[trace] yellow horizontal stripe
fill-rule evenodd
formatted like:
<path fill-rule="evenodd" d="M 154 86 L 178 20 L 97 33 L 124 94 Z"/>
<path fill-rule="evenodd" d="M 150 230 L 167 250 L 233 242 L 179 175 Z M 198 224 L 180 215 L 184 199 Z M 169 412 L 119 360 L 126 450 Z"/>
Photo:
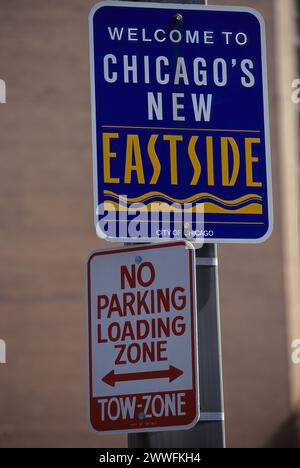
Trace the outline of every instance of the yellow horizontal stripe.
<path fill-rule="evenodd" d="M 262 207 L 261 205 L 256 203 L 252 203 L 246 206 L 232 210 L 220 207 L 219 206 L 212 203 L 204 203 L 204 213 L 221 213 L 242 214 L 256 214 L 261 215 L 262 213 Z"/>
<path fill-rule="evenodd" d="M 204 227 L 206 222 L 206 224 L 220 224 L 247 225 L 264 225 L 264 222 L 237 222 L 231 221 L 233 222 L 223 221 L 225 222 L 217 221 L 204 221 Z M 154 223 L 152 222 L 158 223 L 156 222 L 158 221 L 149 219 L 150 220 L 137 220 L 138 223 Z M 167 223 L 171 224 L 169 220 L 161 220 L 158 222 L 163 223 Z M 110 222 L 115 222 L 117 221 L 114 219 L 105 219 L 105 221 Z M 175 220 L 171 222 L 173 223 L 172 224 L 178 223 L 182 224 L 182 221 L 179 221 Z M 129 221 L 125 219 L 121 219 L 116 222 L 128 222 Z M 130 220 L 131 223 L 135 220 Z"/>
<path fill-rule="evenodd" d="M 156 130 L 179 131 L 188 131 L 211 132 L 223 132 L 246 133 L 254 133 L 258 134 L 262 132 L 259 130 L 234 129 L 215 129 L 193 128 L 181 128 L 159 127 L 137 126 L 112 125 L 102 125 L 102 128 L 115 129 L 119 128 L 120 129 L 129 129 Z"/>

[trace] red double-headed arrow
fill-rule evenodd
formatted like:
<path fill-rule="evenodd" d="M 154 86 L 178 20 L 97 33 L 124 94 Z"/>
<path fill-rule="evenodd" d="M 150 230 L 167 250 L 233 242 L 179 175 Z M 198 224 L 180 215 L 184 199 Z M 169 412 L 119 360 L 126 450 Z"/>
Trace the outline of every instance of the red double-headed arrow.
<path fill-rule="evenodd" d="M 165 378 L 169 378 L 169 382 L 172 382 L 183 374 L 183 371 L 175 367 L 170 365 L 169 369 L 156 371 L 141 372 L 118 374 L 116 374 L 114 370 L 111 371 L 102 378 L 102 381 L 111 386 L 114 387 L 116 382 L 127 381 L 145 380 L 152 379 Z"/>

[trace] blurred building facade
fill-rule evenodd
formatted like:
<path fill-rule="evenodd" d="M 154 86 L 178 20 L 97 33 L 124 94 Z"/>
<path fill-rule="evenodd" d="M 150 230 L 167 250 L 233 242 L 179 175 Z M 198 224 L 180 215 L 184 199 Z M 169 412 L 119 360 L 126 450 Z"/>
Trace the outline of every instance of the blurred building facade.
<path fill-rule="evenodd" d="M 299 265 L 299 138 L 297 108 L 291 98 L 293 80 L 298 78 L 296 37 L 297 7 L 295 0 L 258 0 L 254 1 L 235 1 L 230 3 L 251 6 L 261 12 L 266 21 L 270 119 L 274 208 L 274 232 L 269 241 L 259 246 L 236 246 L 220 248 L 221 266 L 221 297 L 223 328 L 223 349 L 225 380 L 225 398 L 227 413 L 227 434 L 243 446 L 296 444 L 297 416 L 300 393 L 300 368 L 291 362 L 291 344 L 300 334 Z"/>
<path fill-rule="evenodd" d="M 93 226 L 92 199 L 92 166 L 87 14 L 95 2 L 91 0 L 25 0 L 1 1 L 0 32 L 0 78 L 7 82 L 7 103 L 0 106 L 1 163 L 0 180 L 0 337 L 7 343 L 7 365 L 0 365 L 0 446 L 51 446 L 126 447 L 126 436 L 97 436 L 89 431 L 86 420 L 85 317 L 85 282 L 84 261 L 90 251 L 108 246 L 96 238 Z M 250 6 L 260 11 L 265 18 L 267 31 L 275 229 L 271 238 L 262 245 L 225 245 L 219 247 L 221 307 L 227 446 L 234 447 L 288 446 L 297 444 L 297 411 L 300 395 L 300 367 L 291 362 L 291 342 L 300 338 L 299 261 L 299 136 L 297 108 L 291 98 L 293 79 L 300 77 L 297 68 L 297 6 L 295 0 L 220 0 L 212 3 Z"/>

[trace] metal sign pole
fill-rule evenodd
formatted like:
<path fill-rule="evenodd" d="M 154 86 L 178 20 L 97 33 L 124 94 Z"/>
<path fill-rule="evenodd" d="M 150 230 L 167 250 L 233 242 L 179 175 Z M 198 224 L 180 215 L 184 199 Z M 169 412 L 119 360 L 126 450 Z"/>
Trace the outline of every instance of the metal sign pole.
<path fill-rule="evenodd" d="M 128 448 L 224 448 L 225 442 L 222 373 L 220 327 L 217 250 L 216 245 L 208 244 L 202 248 L 196 250 L 196 268 L 198 329 L 199 351 L 200 400 L 201 419 L 193 429 L 185 431 L 160 432 L 129 434 L 128 439 Z"/>
<path fill-rule="evenodd" d="M 160 432 L 128 434 L 128 448 L 223 448 L 225 443 L 222 370 L 221 351 L 220 321 L 217 250 L 216 245 L 208 244 L 196 250 L 196 262 L 197 302 L 199 358 L 200 394 L 200 407 L 201 415 L 200 420 L 193 429 L 184 431 Z M 205 0 L 178 1 L 178 3 L 191 3 L 208 4 Z M 177 0 L 162 0 L 161 3 L 177 3 Z"/>

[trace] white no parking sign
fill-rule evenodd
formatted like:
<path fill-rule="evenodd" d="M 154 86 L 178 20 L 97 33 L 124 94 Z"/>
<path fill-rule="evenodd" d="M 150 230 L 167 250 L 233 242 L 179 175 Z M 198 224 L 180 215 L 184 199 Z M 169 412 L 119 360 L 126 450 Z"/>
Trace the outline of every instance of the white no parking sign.
<path fill-rule="evenodd" d="M 189 428 L 197 422 L 199 415 L 198 379 L 195 286 L 194 281 L 195 255 L 192 245 L 182 242 L 168 244 L 99 251 L 90 256 L 87 266 L 88 299 L 89 383 L 90 421 L 95 431 L 122 432 L 147 431 L 165 429 Z"/>

